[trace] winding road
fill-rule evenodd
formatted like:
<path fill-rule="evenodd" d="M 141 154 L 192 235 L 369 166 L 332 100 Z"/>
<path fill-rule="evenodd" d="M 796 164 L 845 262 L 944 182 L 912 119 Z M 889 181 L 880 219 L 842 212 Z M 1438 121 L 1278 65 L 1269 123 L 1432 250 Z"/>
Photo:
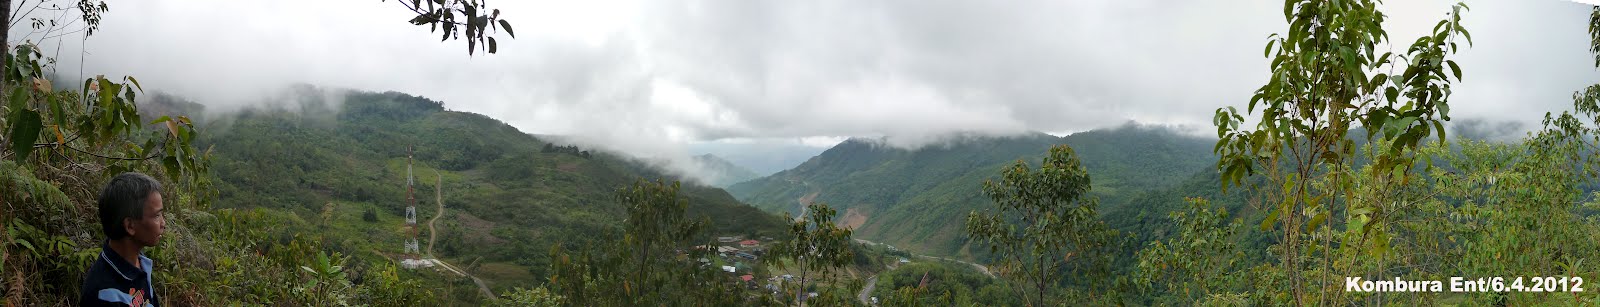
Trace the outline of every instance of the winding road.
<path fill-rule="evenodd" d="M 980 264 L 959 260 L 941 257 L 912 254 L 916 258 L 921 258 L 953 262 L 970 265 L 980 272 L 991 278 L 997 278 L 986 266 Z M 870 305 L 871 294 L 875 289 L 878 277 L 881 273 L 869 277 L 866 284 L 858 295 L 858 300 L 865 304 Z M 872 245 L 883 245 L 891 247 L 893 246 L 861 239 L 853 239 L 856 243 Z M 893 270 L 898 267 L 898 263 L 885 264 L 889 270 Z"/>
<path fill-rule="evenodd" d="M 428 247 L 426 252 L 434 263 L 444 268 L 461 276 L 468 277 L 479 287 L 481 291 L 488 299 L 492 300 L 497 297 L 489 288 L 484 281 L 433 256 L 433 248 L 436 238 L 437 231 L 435 227 L 435 222 L 444 214 L 444 210 L 442 202 L 442 176 L 436 171 L 437 180 L 436 183 L 436 197 L 437 213 L 429 220 L 428 224 L 430 231 L 430 237 Z"/>
<path fill-rule="evenodd" d="M 913 254 L 914 257 L 946 261 L 970 265 L 980 272 L 991 278 L 997 278 L 986 266 L 980 264 L 954 259 L 925 255 Z M 886 245 L 892 247 L 892 245 L 874 242 L 862 239 L 852 239 L 858 243 L 873 245 Z"/>
<path fill-rule="evenodd" d="M 865 285 L 862 290 L 858 295 L 858 299 L 864 304 L 871 305 L 870 296 L 874 290 L 878 279 L 878 274 L 875 274 L 867 280 Z"/>

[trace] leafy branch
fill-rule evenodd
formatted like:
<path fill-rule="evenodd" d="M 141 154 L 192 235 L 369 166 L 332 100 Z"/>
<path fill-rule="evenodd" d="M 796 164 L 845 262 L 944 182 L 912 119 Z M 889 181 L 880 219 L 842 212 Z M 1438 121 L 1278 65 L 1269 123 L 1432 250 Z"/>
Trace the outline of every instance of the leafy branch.
<path fill-rule="evenodd" d="M 497 52 L 498 43 L 493 36 L 485 35 L 486 30 L 498 32 L 502 27 L 509 36 L 515 38 L 513 28 L 507 20 L 501 19 L 499 10 L 486 8 L 482 0 L 399 0 L 398 2 L 408 10 L 418 15 L 407 21 L 414 25 L 430 25 L 430 32 L 437 32 L 442 29 L 441 42 L 454 38 L 459 40 L 464 31 L 468 45 L 469 56 L 476 50 L 483 50 L 492 54 Z"/>

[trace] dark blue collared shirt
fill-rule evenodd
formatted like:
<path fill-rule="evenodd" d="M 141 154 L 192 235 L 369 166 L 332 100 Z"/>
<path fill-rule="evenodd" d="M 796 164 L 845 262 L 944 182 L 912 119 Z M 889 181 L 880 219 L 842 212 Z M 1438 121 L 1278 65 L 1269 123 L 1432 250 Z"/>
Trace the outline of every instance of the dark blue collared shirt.
<path fill-rule="evenodd" d="M 153 284 L 151 280 L 153 261 L 142 254 L 138 256 L 140 266 L 136 267 L 117 254 L 107 243 L 102 243 L 102 251 L 89 270 L 82 287 L 80 298 L 80 306 L 115 306 L 156 307 L 160 306 L 158 297 L 153 290 Z"/>

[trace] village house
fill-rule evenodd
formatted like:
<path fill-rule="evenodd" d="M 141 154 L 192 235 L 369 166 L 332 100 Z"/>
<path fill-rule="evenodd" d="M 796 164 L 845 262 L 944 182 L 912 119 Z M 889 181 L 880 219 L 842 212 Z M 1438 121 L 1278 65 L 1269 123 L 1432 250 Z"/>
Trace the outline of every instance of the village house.
<path fill-rule="evenodd" d="M 752 289 L 757 287 L 757 285 L 754 281 L 754 275 L 743 275 L 739 277 L 741 281 L 745 284 L 745 286 Z"/>

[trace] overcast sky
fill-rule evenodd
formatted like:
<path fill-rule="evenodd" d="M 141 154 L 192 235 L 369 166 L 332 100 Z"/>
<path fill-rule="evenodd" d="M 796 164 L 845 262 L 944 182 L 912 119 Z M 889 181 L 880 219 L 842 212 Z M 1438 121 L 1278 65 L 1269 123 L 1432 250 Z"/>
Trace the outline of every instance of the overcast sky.
<path fill-rule="evenodd" d="M 467 56 L 465 41 L 440 42 L 437 35 L 406 23 L 412 16 L 396 1 L 360 0 L 185 1 L 111 1 L 100 32 L 85 41 L 46 42 L 46 53 L 59 54 L 61 71 L 75 79 L 80 45 L 88 49 L 81 68 L 89 74 L 136 75 L 146 88 L 190 97 L 222 111 L 253 102 L 292 82 L 377 91 L 401 91 L 443 101 L 448 109 L 487 114 L 530 133 L 574 135 L 592 144 L 647 155 L 684 156 L 690 143 L 772 143 L 829 146 L 849 136 L 889 136 L 914 141 L 953 131 L 1008 133 L 1032 130 L 1061 134 L 1137 121 L 1207 130 L 1214 109 L 1228 105 L 1242 106 L 1269 70 L 1261 52 L 1268 34 L 1284 31 L 1281 1 L 1242 0 L 1200 1 L 1101 0 L 1073 1 L 911 0 L 723 1 L 491 1 L 518 30 L 516 40 L 500 34 L 499 54 Z M 1457 57 L 1466 75 L 1452 100 L 1452 114 L 1498 128 L 1506 121 L 1536 122 L 1545 111 L 1567 109 L 1572 91 L 1600 80 L 1587 49 L 1588 5 L 1552 0 L 1466 2 L 1474 8 L 1463 19 L 1477 44 Z M 1391 38 L 1408 44 L 1444 16 L 1452 1 L 1389 1 Z M 29 32 L 22 28 L 11 33 L 16 40 Z"/>

